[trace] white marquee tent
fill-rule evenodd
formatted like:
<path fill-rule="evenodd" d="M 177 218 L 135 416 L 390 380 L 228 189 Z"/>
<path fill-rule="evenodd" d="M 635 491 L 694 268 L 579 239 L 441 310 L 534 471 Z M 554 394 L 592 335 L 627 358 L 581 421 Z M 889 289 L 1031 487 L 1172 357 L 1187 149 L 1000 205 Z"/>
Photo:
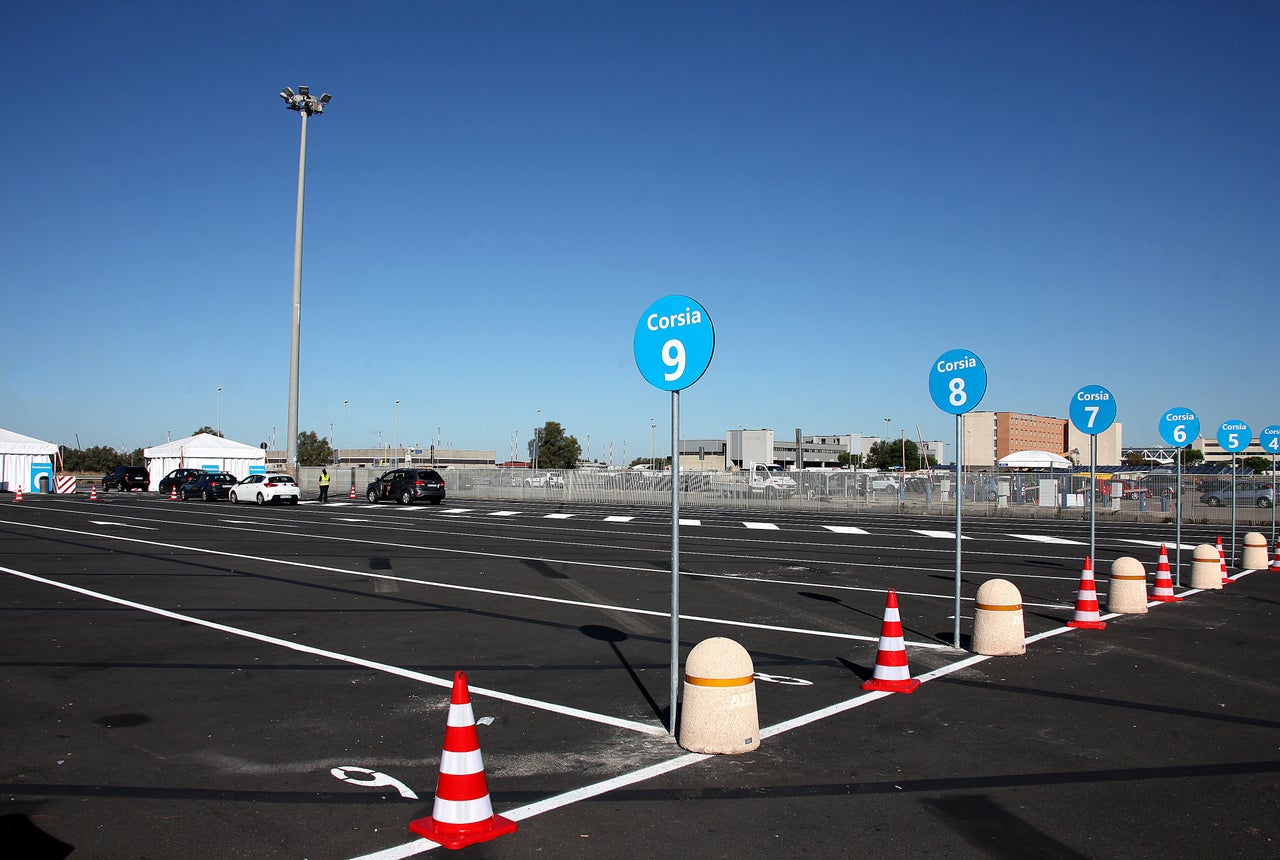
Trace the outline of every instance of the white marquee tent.
<path fill-rule="evenodd" d="M 144 449 L 143 454 L 147 461 L 150 481 L 149 490 L 158 490 L 159 481 L 172 470 L 179 468 L 189 468 L 227 472 L 242 480 L 254 471 L 251 467 L 261 467 L 255 471 L 265 471 L 266 455 L 262 449 L 207 433 L 203 433 Z"/>
<path fill-rule="evenodd" d="M 27 492 L 40 492 L 39 480 L 41 476 L 48 476 L 48 485 L 44 492 L 53 492 L 53 464 L 58 445 L 0 428 L 0 490 L 13 492 L 21 487 Z"/>
<path fill-rule="evenodd" d="M 1034 450 L 1011 453 L 998 461 L 998 466 L 1004 468 L 1020 468 L 1046 470 L 1063 469 L 1070 469 L 1073 465 L 1071 461 L 1061 456 L 1047 451 Z"/>

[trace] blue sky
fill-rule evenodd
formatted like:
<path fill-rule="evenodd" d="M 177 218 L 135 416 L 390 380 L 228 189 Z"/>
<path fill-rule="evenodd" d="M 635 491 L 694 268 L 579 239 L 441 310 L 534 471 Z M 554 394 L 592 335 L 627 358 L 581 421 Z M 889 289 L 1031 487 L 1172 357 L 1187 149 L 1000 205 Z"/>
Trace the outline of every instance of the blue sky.
<path fill-rule="evenodd" d="M 737 426 L 816 434 L 892 432 L 954 441 L 953 419 L 931 403 L 927 374 L 937 355 L 962 346 L 983 358 L 990 380 L 981 408 L 1066 417 L 1068 399 L 1082 384 L 1105 384 L 1116 396 L 1126 444 L 1155 444 L 1162 409 L 1191 406 L 1209 432 L 1225 419 L 1280 424 L 1280 382 L 1271 314 L 1280 264 L 1280 6 L 1267 2 L 882 2 L 420 2 L 403 3 L 8 3 L 0 17 L 0 71 L 6 84 L 0 248 L 7 339 L 0 426 L 60 443 L 135 448 L 218 421 L 226 435 L 253 444 L 285 435 L 299 120 L 276 94 L 285 85 L 333 93 L 330 108 L 308 128 L 300 425 L 349 448 L 395 441 L 416 443 L 494 449 L 504 459 L 516 433 L 522 454 L 534 424 L 557 419 L 598 457 L 648 456 L 651 416 L 659 453 L 668 449 L 670 395 L 647 385 L 632 359 L 632 335 L 641 311 L 663 294 L 689 294 L 711 313 L 717 346 L 709 371 L 680 397 L 682 437 L 719 438 Z"/>

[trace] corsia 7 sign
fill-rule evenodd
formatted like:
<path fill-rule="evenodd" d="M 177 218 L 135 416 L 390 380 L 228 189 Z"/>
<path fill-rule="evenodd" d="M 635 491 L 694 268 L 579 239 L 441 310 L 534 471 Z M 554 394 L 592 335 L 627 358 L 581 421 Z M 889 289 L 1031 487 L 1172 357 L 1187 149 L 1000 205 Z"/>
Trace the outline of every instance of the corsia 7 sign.
<path fill-rule="evenodd" d="M 654 387 L 669 391 L 678 391 L 693 385 L 705 373 L 714 352 L 714 332 L 709 314 L 696 300 L 682 295 L 668 295 L 656 301 L 645 310 L 637 324 L 633 344 L 636 364 L 644 378 Z"/>
<path fill-rule="evenodd" d="M 929 380 L 930 396 L 939 409 L 949 414 L 958 415 L 966 413 L 975 408 L 984 396 L 987 385 L 987 372 L 981 360 L 971 351 L 964 349 L 953 349 L 940 356 L 931 368 Z"/>
<path fill-rule="evenodd" d="M 1069 406 L 1069 420 L 1079 431 L 1088 435 L 1098 435 L 1106 431 L 1115 422 L 1117 407 L 1114 397 L 1108 389 L 1099 385 L 1087 385 L 1078 390 L 1072 397 Z"/>

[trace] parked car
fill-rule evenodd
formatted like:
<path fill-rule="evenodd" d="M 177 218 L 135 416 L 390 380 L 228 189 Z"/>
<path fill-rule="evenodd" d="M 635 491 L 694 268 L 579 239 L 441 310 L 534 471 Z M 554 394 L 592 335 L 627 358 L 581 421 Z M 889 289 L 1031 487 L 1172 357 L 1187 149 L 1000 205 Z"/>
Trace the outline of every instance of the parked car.
<path fill-rule="evenodd" d="M 550 487 L 561 488 L 565 486 L 565 481 L 563 477 L 549 472 L 541 475 L 532 475 L 524 479 L 524 485 L 528 487 Z"/>
<path fill-rule="evenodd" d="M 140 466 L 118 466 L 102 477 L 102 489 L 104 493 L 111 489 L 117 489 L 123 492 L 128 492 L 134 490 L 146 490 L 149 485 L 149 475 L 146 469 Z"/>
<path fill-rule="evenodd" d="M 206 472 L 200 471 L 179 487 L 179 495 L 184 501 L 193 498 L 200 498 L 207 502 L 216 500 L 228 498 L 231 488 L 237 485 L 237 479 L 233 474 L 222 472 Z"/>
<path fill-rule="evenodd" d="M 439 473 L 432 469 L 401 468 L 389 471 L 368 485 L 366 495 L 369 502 L 375 503 L 382 499 L 394 499 L 399 503 L 407 505 L 418 499 L 424 499 L 433 504 L 439 504 L 445 499 L 446 493 L 445 481 Z"/>
<path fill-rule="evenodd" d="M 1252 504 L 1258 507 L 1272 507 L 1274 503 L 1274 490 L 1270 483 L 1251 481 L 1238 481 L 1236 485 L 1236 504 Z M 1203 493 L 1200 498 L 1200 502 L 1213 507 L 1217 507 L 1231 504 L 1231 485 L 1227 485 L 1224 489 Z"/>
<path fill-rule="evenodd" d="M 300 490 L 294 478 L 288 475 L 276 473 L 249 475 L 229 489 L 228 498 L 233 504 L 242 500 L 255 502 L 260 505 L 269 502 L 299 504 Z"/>
<path fill-rule="evenodd" d="M 175 489 L 179 489 L 187 482 L 203 474 L 204 470 L 189 468 L 179 468 L 172 471 L 159 480 L 158 489 L 160 493 L 169 493 Z"/>
<path fill-rule="evenodd" d="M 1140 498 L 1151 498 L 1152 494 L 1151 489 L 1145 486 L 1133 482 L 1125 481 L 1122 484 L 1122 498 L 1132 500 L 1136 500 Z"/>

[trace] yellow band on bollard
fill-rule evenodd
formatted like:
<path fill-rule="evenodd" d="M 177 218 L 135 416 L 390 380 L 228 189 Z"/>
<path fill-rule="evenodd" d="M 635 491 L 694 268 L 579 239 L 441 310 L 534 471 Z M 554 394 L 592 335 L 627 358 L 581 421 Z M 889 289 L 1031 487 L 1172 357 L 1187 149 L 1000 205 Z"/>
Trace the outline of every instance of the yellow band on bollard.
<path fill-rule="evenodd" d="M 1109 578 L 1113 580 L 1138 581 L 1145 581 L 1147 577 L 1144 575 L 1140 576 L 1134 575 L 1113 575 Z"/>
<path fill-rule="evenodd" d="M 977 603 L 976 608 L 980 610 L 989 611 L 1016 611 L 1022 609 L 1021 604 L 1011 605 L 993 605 Z"/>
<path fill-rule="evenodd" d="M 699 678 L 686 674 L 685 682 L 695 686 L 714 687 L 724 687 L 743 686 L 752 683 L 754 676 L 748 676 L 740 678 L 726 679 L 717 679 Z"/>

